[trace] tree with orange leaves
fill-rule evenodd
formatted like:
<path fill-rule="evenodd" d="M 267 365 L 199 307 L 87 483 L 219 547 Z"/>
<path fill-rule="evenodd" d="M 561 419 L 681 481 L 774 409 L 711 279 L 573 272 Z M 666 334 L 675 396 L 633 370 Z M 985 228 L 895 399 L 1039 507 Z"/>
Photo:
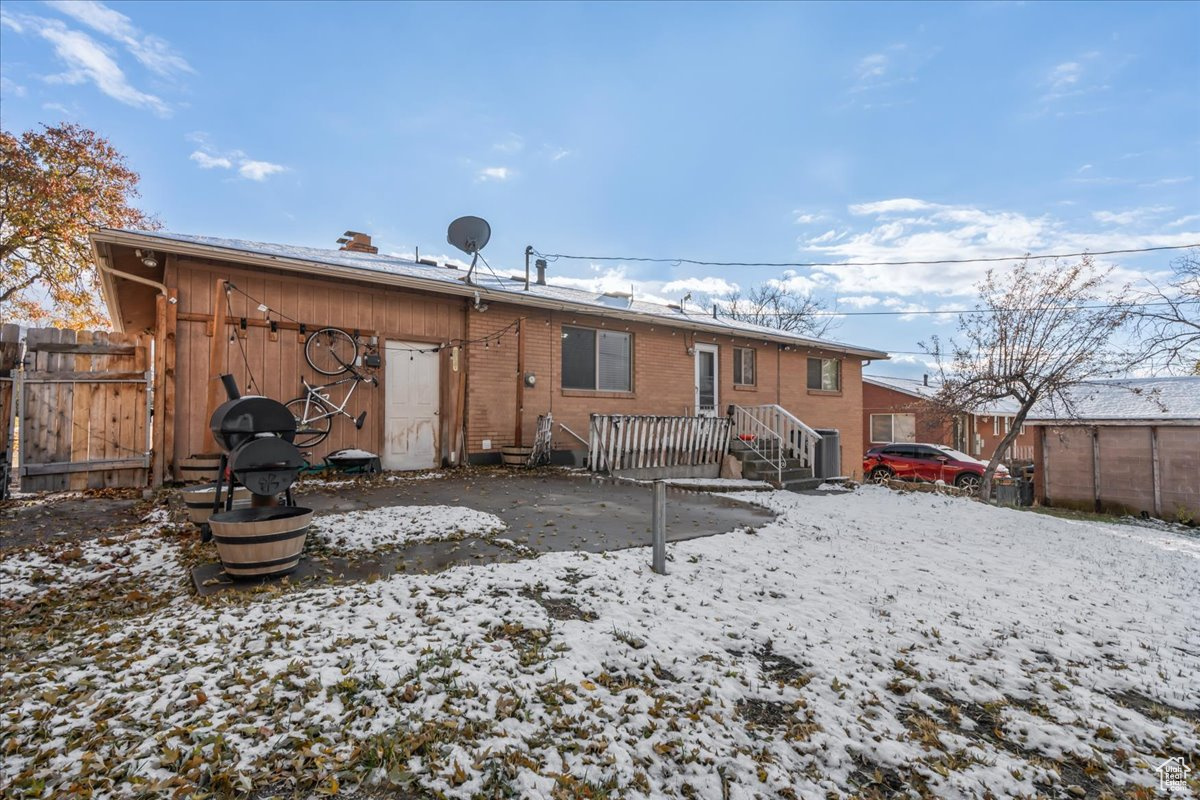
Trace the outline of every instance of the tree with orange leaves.
<path fill-rule="evenodd" d="M 66 123 L 25 132 L 18 137 L 0 130 L 0 303 L 5 321 L 45 324 L 78 329 L 108 326 L 99 301 L 99 280 L 88 242 L 88 232 L 100 227 L 157 228 L 157 221 L 128 203 L 137 193 L 138 174 L 127 167 L 123 156 L 100 135 L 80 126 Z"/>

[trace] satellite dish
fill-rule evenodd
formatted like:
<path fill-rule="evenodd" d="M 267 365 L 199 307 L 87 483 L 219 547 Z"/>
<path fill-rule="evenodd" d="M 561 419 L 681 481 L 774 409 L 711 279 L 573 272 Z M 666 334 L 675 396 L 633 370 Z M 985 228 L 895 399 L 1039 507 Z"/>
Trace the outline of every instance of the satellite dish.
<path fill-rule="evenodd" d="M 448 243 L 468 254 L 475 254 L 486 246 L 490 238 L 491 230 L 489 223 L 480 217 L 472 216 L 464 216 L 454 220 L 449 226 L 447 237 Z"/>

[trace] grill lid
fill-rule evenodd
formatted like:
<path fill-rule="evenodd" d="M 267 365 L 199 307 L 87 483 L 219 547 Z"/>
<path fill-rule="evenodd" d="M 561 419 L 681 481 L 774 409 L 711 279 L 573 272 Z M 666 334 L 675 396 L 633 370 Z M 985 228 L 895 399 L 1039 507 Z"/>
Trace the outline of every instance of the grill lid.
<path fill-rule="evenodd" d="M 247 440 L 230 454 L 230 468 L 236 480 L 256 495 L 272 496 L 285 491 L 292 486 L 305 462 L 296 447 L 283 439 L 273 436 Z"/>
<path fill-rule="evenodd" d="M 245 442 L 264 434 L 278 437 L 289 443 L 295 438 L 296 421 L 293 415 L 282 403 L 266 397 L 256 396 L 246 396 L 226 401 L 217 408 L 210 421 L 210 429 L 216 442 L 225 450 L 232 451 Z"/>

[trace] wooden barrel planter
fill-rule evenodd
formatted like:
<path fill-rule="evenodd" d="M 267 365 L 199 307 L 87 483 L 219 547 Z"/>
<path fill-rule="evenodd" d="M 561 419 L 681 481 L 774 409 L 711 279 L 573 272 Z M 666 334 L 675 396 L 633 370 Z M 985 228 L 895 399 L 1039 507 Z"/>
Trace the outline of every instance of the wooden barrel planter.
<path fill-rule="evenodd" d="M 313 517 L 313 509 L 290 506 L 275 506 L 242 509 L 214 514 L 208 520 L 225 573 L 234 578 L 257 578 L 284 574 L 296 569 L 303 552 L 307 530 Z"/>
<path fill-rule="evenodd" d="M 184 488 L 181 493 L 188 511 L 189 520 L 196 525 L 202 525 L 207 522 L 212 513 L 216 483 L 205 484 Z M 240 486 L 233 491 L 233 510 L 250 507 L 252 495 L 249 490 Z M 228 491 L 227 483 L 223 490 Z"/>
<path fill-rule="evenodd" d="M 192 455 L 180 461 L 179 466 L 180 479 L 186 483 L 202 483 L 215 482 L 219 468 L 221 454 L 211 454 Z"/>
<path fill-rule="evenodd" d="M 505 446 L 501 448 L 502 462 L 505 466 L 526 466 L 533 450 L 533 446 Z"/>

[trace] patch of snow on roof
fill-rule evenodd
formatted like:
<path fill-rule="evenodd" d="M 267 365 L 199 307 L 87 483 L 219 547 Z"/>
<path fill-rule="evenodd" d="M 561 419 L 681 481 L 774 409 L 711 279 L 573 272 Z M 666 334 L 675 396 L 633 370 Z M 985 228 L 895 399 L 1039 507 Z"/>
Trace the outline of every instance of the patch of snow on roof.
<path fill-rule="evenodd" d="M 1087 382 L 1073 389 L 1069 394 L 1076 418 L 1086 420 L 1184 419 L 1200 421 L 1200 377 L 1164 377 L 1166 378 L 1120 379 Z M 1034 407 L 1028 420 L 1065 420 L 1070 415 L 1062 408 L 1043 403 Z"/>
<path fill-rule="evenodd" d="M 790 340 L 817 347 L 853 351 L 877 359 L 886 358 L 886 352 L 830 339 L 802 336 L 766 326 L 698 313 L 686 313 L 661 304 L 623 297 L 618 304 L 603 293 L 550 284 L 542 285 L 531 283 L 528 293 L 520 282 L 493 275 L 482 265 L 476 269 L 474 284 L 490 300 L 520 303 L 523 298 L 533 297 L 601 309 L 617 306 L 620 310 L 654 318 L 727 329 L 732 334 Z M 460 286 L 464 285 L 465 271 L 422 264 L 396 255 L 363 253 L 158 231 L 127 230 L 122 233 L 289 260 L 296 260 L 369 271 L 422 280 L 432 280 Z"/>

